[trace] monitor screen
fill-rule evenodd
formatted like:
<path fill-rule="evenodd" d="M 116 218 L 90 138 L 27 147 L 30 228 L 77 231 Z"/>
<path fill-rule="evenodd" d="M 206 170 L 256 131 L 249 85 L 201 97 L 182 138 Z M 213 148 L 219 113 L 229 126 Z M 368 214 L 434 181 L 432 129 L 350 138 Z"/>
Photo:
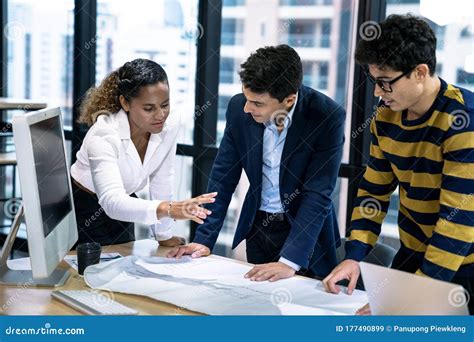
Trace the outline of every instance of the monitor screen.
<path fill-rule="evenodd" d="M 44 234 L 45 238 L 57 226 L 72 209 L 71 204 L 71 200 L 69 192 L 67 167 L 65 158 L 60 119 L 56 116 L 30 125 L 34 158 L 38 187 Z"/>

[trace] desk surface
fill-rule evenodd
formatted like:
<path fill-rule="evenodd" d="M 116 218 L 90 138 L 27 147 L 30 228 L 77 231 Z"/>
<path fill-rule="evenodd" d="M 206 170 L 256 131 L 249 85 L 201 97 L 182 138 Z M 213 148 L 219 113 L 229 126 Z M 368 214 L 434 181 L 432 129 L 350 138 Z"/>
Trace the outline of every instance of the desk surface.
<path fill-rule="evenodd" d="M 0 152 L 0 165 L 14 165 L 17 163 L 16 152 Z"/>
<path fill-rule="evenodd" d="M 53 289 L 49 288 L 6 286 L 0 285 L 0 314 L 9 315 L 77 315 L 81 313 L 52 298 L 50 294 Z M 112 293 L 115 300 L 136 310 L 142 315 L 197 315 L 197 313 L 166 303 L 153 300 L 147 297 L 117 293 Z M 141 240 L 125 244 L 109 246 L 103 247 L 102 252 L 117 252 L 125 256 L 129 255 L 148 256 L 164 256 L 170 248 L 162 247 L 158 247 L 158 243 L 153 240 Z M 69 267 L 69 265 L 63 261 L 59 267 L 71 270 L 71 276 L 63 287 L 55 288 L 57 289 L 80 290 L 89 288 L 75 270 Z"/>
<path fill-rule="evenodd" d="M 26 111 L 43 109 L 47 107 L 47 103 L 34 100 L 17 98 L 0 97 L 0 110 L 26 110 Z"/>

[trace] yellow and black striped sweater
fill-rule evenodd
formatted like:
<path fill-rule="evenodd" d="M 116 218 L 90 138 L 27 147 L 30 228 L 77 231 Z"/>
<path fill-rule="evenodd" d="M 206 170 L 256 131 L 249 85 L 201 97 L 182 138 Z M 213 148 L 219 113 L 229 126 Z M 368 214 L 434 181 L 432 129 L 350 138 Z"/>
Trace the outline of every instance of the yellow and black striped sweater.
<path fill-rule="evenodd" d="M 419 119 L 406 121 L 406 112 L 394 112 L 381 104 L 371 124 L 371 136 L 370 157 L 364 176 L 360 183 L 352 216 L 350 237 L 346 247 L 346 259 L 362 260 L 376 242 L 389 205 L 389 197 L 398 185 L 400 197 L 398 219 L 401 247 L 395 259 L 402 260 L 396 267 L 450 282 L 455 277 L 474 277 L 474 92 L 447 84 L 441 79 L 441 89 L 437 98 L 428 112 Z"/>

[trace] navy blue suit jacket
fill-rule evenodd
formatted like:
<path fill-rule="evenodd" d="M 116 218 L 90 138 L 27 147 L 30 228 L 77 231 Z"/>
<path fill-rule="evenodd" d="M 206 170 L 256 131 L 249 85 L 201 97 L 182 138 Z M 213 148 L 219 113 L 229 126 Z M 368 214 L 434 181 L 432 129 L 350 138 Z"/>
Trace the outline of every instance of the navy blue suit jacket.
<path fill-rule="evenodd" d="M 302 85 L 298 92 L 298 99 L 283 150 L 280 171 L 280 196 L 288 220 L 291 226 L 290 231 L 280 255 L 306 269 L 310 269 L 316 276 L 325 277 L 337 263 L 335 250 L 340 244 L 340 240 L 336 216 L 331 197 L 336 183 L 343 150 L 345 110 L 324 94 Z M 208 192 L 219 192 L 214 203 L 206 206 L 213 213 L 197 229 L 194 241 L 212 249 L 222 226 L 233 193 L 240 179 L 242 168 L 246 172 L 250 185 L 243 206 L 233 242 L 232 248 L 236 247 L 248 234 L 261 204 L 262 178 L 262 158 L 264 125 L 258 123 L 247 113 L 243 111 L 246 100 L 243 94 L 237 94 L 230 100 L 226 114 L 226 128 L 210 176 Z"/>

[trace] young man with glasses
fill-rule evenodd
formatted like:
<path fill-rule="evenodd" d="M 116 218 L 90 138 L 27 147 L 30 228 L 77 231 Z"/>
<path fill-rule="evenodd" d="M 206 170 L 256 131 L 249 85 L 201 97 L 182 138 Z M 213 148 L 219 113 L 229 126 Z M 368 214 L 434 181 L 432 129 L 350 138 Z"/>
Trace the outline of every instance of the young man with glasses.
<path fill-rule="evenodd" d="M 359 261 L 363 260 L 377 241 L 389 204 L 390 196 L 398 186 L 400 199 L 399 203 L 398 222 L 401 246 L 392 263 L 393 268 L 463 285 L 467 291 L 467 299 L 473 296 L 474 276 L 474 94 L 468 90 L 448 84 L 436 75 L 436 38 L 431 28 L 423 19 L 413 16 L 392 15 L 380 24 L 380 38 L 371 41 L 361 40 L 358 44 L 355 56 L 359 63 L 367 66 L 368 79 L 375 84 L 374 96 L 382 98 L 376 114 L 371 123 L 371 137 L 370 155 L 365 173 L 360 183 L 351 222 L 350 235 L 346 244 L 346 257 L 323 281 L 327 290 L 338 294 L 340 290 L 336 283 L 344 279 L 349 281 L 348 294 L 352 293 L 360 274 Z M 370 309 L 366 306 L 359 313 L 369 313 Z M 468 307 L 473 314 L 473 299 Z"/>

